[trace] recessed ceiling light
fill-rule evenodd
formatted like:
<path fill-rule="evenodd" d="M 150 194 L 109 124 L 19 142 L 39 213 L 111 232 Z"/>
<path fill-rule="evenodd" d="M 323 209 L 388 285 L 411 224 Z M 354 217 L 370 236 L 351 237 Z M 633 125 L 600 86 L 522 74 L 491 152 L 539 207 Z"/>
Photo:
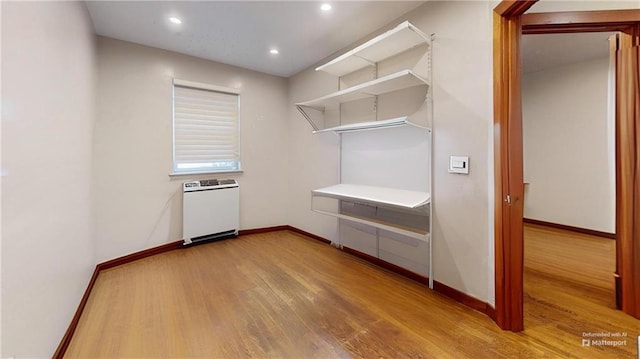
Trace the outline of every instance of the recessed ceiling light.
<path fill-rule="evenodd" d="M 321 5 L 320 9 L 323 11 L 328 11 L 332 9 L 332 7 L 329 3 L 325 3 Z"/>
<path fill-rule="evenodd" d="M 275 55 L 279 53 L 280 52 L 276 49 L 270 49 L 269 53 L 270 51 L 270 55 L 271 54 Z"/>
<path fill-rule="evenodd" d="M 182 22 L 179 18 L 175 17 L 171 17 L 170 16 L 169 21 L 175 24 L 181 24 Z"/>

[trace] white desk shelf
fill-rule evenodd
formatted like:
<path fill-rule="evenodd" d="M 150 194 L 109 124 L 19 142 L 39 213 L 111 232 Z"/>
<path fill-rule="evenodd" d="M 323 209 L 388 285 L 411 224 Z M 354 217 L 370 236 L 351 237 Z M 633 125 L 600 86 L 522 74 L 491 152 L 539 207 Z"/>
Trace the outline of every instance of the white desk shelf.
<path fill-rule="evenodd" d="M 374 38 L 325 64 L 316 68 L 316 71 L 323 71 L 337 76 L 341 76 L 375 64 L 390 57 L 397 55 L 403 52 L 420 45 L 429 43 L 429 37 L 406 20 L 394 28 Z"/>
<path fill-rule="evenodd" d="M 429 215 L 428 210 L 429 209 L 430 197 L 429 193 L 382 187 L 351 184 L 339 184 L 333 186 L 312 190 L 312 197 L 324 197 L 344 201 L 363 204 L 375 207 L 389 208 L 393 210 L 412 211 L 425 215 Z M 404 226 L 378 218 L 361 216 L 352 213 L 334 212 L 313 207 L 313 200 L 312 203 L 312 210 L 319 213 L 350 221 L 367 225 L 413 238 L 423 241 L 428 241 L 430 237 L 427 230 Z"/>
<path fill-rule="evenodd" d="M 320 189 L 312 190 L 312 195 L 320 196 L 366 203 L 378 206 L 382 206 L 395 207 L 405 209 L 415 209 L 426 205 L 430 202 L 430 197 L 429 193 L 391 188 L 352 184 L 339 184 L 326 187 Z"/>

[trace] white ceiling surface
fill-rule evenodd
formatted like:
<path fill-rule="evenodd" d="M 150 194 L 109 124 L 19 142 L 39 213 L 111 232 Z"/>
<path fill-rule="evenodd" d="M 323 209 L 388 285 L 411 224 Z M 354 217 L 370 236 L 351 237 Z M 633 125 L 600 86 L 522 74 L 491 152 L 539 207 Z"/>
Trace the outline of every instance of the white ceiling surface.
<path fill-rule="evenodd" d="M 319 9 L 322 2 L 310 1 L 86 1 L 97 34 L 104 36 L 177 52 L 275 75 L 289 77 L 358 40 L 421 5 L 425 1 L 331 1 L 332 9 L 326 13 Z M 181 25 L 172 24 L 168 19 L 171 15 L 182 19 Z M 270 48 L 277 48 L 280 52 L 277 56 L 269 53 Z"/>
<path fill-rule="evenodd" d="M 609 56 L 609 48 L 608 37 L 616 33 L 610 32 L 602 32 L 598 33 L 553 34 L 533 35 L 524 35 L 522 38 L 522 63 L 523 73 L 535 72 L 545 69 Z"/>

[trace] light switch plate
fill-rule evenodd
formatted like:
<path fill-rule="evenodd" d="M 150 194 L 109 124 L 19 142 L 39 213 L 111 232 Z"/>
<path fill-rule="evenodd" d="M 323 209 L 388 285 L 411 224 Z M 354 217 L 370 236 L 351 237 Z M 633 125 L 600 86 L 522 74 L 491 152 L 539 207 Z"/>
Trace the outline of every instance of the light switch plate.
<path fill-rule="evenodd" d="M 448 171 L 449 173 L 468 174 L 469 172 L 469 156 L 450 156 L 449 168 Z"/>

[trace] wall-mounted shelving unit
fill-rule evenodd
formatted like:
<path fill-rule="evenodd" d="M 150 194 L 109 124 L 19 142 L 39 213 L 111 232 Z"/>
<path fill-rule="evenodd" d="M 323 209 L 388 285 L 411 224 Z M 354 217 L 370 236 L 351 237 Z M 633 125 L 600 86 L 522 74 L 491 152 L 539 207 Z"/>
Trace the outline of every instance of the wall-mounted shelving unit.
<path fill-rule="evenodd" d="M 377 63 L 398 55 L 418 46 L 427 45 L 430 52 L 431 38 L 407 21 L 394 28 L 370 40 L 327 63 L 316 68 L 316 71 L 322 71 L 340 77 L 368 67 L 377 68 Z M 328 108 L 336 108 L 345 103 L 373 97 L 416 86 L 429 86 L 429 80 L 410 69 L 406 69 L 359 84 L 312 100 L 296 103 L 297 108 L 312 126 L 315 131 L 324 132 L 327 128 L 321 126 L 314 121 L 310 111 L 318 111 L 323 115 Z"/>
<path fill-rule="evenodd" d="M 343 78 L 370 67 L 374 78 L 314 99 L 296 103 L 297 108 L 311 125 L 314 133 L 332 132 L 339 135 L 360 136 L 352 132 L 379 130 L 410 126 L 428 146 L 408 150 L 431 149 L 431 130 L 427 120 L 423 114 L 411 113 L 378 119 L 378 97 L 391 94 L 420 86 L 427 92 L 420 107 L 425 104 L 431 109 L 430 85 L 430 73 L 431 37 L 425 34 L 409 22 L 403 22 L 394 28 L 374 38 L 317 68 L 316 71 L 322 71 Z M 397 183 L 388 183 L 382 186 L 356 183 L 343 183 L 342 166 L 340 184 L 312 190 L 311 195 L 311 209 L 316 212 L 375 229 L 375 253 L 379 258 L 393 262 L 394 258 L 408 257 L 407 262 L 416 260 L 416 253 L 407 253 L 413 247 L 407 246 L 403 252 L 393 253 L 393 248 L 404 246 L 407 241 L 417 241 L 414 247 L 423 249 L 428 247 L 428 258 L 417 259 L 420 268 L 426 268 L 422 274 L 429 278 L 429 286 L 433 289 L 433 271 L 431 255 L 432 237 L 431 168 L 419 173 L 428 173 L 427 178 L 420 179 L 425 185 L 425 191 L 396 188 Z M 395 59 L 420 46 L 424 46 L 427 57 L 427 62 L 418 61 L 417 68 L 406 68 L 378 77 L 378 69 L 381 62 Z M 343 122 L 344 105 L 373 97 L 375 121 Z M 319 199 L 337 201 L 338 205 L 325 209 L 315 205 Z M 390 233 L 407 238 L 391 245 L 387 242 L 394 240 Z M 420 152 L 415 158 L 429 157 L 428 168 L 431 164 L 430 154 Z M 345 147 L 341 144 L 341 158 L 348 156 L 343 152 Z M 322 126 L 327 123 L 338 124 L 334 126 Z M 320 115 L 322 121 L 313 121 Z M 334 117 L 327 121 L 325 115 Z M 390 259 L 382 258 L 384 252 Z M 407 159 L 397 158 L 398 163 Z M 409 137 L 415 140 L 415 133 Z M 359 141 L 349 136 L 349 140 Z M 404 265 L 400 260 L 396 265 Z M 340 136 L 341 143 L 346 140 Z M 395 102 L 387 100 L 386 104 Z M 362 116 L 357 119 L 367 118 Z"/>

